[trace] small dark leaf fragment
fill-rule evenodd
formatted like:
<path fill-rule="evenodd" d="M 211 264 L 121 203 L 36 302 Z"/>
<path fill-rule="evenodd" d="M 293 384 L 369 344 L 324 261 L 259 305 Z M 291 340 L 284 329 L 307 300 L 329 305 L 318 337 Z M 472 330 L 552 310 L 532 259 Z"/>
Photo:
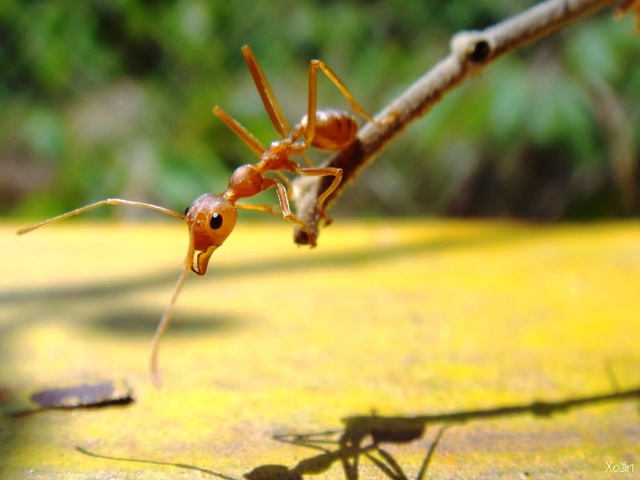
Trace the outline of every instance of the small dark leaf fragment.
<path fill-rule="evenodd" d="M 31 395 L 31 400 L 42 409 L 53 408 L 63 408 L 96 407 L 112 405 L 123 405 L 128 404 L 134 401 L 131 389 L 124 381 L 116 381 L 114 382 L 105 382 L 90 384 L 82 384 L 73 386 L 43 390 L 35 393 Z"/>

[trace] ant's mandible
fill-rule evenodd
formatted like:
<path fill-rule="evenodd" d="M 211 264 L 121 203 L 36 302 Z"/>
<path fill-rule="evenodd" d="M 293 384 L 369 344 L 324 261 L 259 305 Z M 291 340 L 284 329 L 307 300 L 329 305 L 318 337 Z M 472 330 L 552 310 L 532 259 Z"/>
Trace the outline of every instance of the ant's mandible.
<path fill-rule="evenodd" d="M 185 263 L 171 297 L 155 333 L 151 346 L 150 369 L 153 383 L 159 386 L 158 355 L 160 340 L 169 323 L 172 310 L 189 270 L 201 276 L 205 274 L 211 255 L 227 238 L 235 226 L 238 208 L 260 211 L 277 214 L 276 210 L 268 206 L 237 203 L 241 199 L 251 197 L 270 188 L 275 188 L 283 217 L 308 233 L 311 246 L 315 246 L 315 239 L 304 223 L 292 213 L 289 205 L 287 188 L 290 181 L 281 173 L 285 171 L 304 176 L 334 176 L 332 183 L 318 198 L 318 210 L 328 224 L 329 220 L 324 211 L 324 202 L 340 183 L 342 176 L 342 169 L 332 167 L 314 167 L 304 154 L 309 147 L 330 151 L 340 151 L 352 144 L 356 138 L 358 123 L 352 115 L 341 110 L 317 110 L 317 73 L 320 69 L 340 91 L 357 114 L 376 124 L 385 124 L 387 120 L 375 120 L 364 112 L 338 77 L 326 64 L 319 60 L 311 60 L 309 70 L 308 104 L 307 113 L 298 124 L 290 127 L 263 72 L 249 47 L 244 45 L 241 50 L 271 121 L 282 138 L 271 143 L 267 148 L 238 122 L 217 106 L 212 110 L 248 147 L 259 159 L 258 163 L 243 165 L 232 173 L 226 191 L 221 194 L 204 194 L 195 199 L 183 214 L 153 204 L 114 198 L 106 199 L 71 211 L 19 230 L 18 234 L 25 234 L 42 226 L 77 215 L 104 205 L 119 205 L 140 207 L 158 211 L 185 220 L 189 229 L 190 241 Z M 310 166 L 302 167 L 290 157 L 302 155 Z M 269 172 L 275 172 L 279 180 L 264 176 Z"/>

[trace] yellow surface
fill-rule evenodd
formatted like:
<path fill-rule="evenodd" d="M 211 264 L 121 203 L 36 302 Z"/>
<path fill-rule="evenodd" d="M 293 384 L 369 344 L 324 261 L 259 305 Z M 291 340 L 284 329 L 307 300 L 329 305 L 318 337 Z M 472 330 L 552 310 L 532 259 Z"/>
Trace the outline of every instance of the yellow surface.
<path fill-rule="evenodd" d="M 186 228 L 178 224 L 96 224 L 86 220 L 51 226 L 18 238 L 13 224 L 0 227 L 0 396 L 6 412 L 40 389 L 90 381 L 125 379 L 133 389 L 137 402 L 125 407 L 45 411 L 22 417 L 3 416 L 0 425 L 0 478 L 40 479 L 211 478 L 207 473 L 172 466 L 95 458 L 75 450 L 78 446 L 100 455 L 187 464 L 236 478 L 264 464 L 294 466 L 323 452 L 274 440 L 273 435 L 314 433 L 345 428 L 341 418 L 366 415 L 412 417 L 428 426 L 425 435 L 411 443 L 382 445 L 410 478 L 415 478 L 425 453 L 440 426 L 449 425 L 428 467 L 427 478 L 638 478 L 640 474 L 640 424 L 638 398 L 616 398 L 616 393 L 640 387 L 640 226 L 639 222 L 552 226 L 460 222 L 390 221 L 356 223 L 340 220 L 323 232 L 316 250 L 293 246 L 290 228 L 281 222 L 254 225 L 241 222 L 226 244 L 214 254 L 206 278 L 190 275 L 159 353 L 164 385 L 159 391 L 152 386 L 147 375 L 148 350 L 153 331 L 171 292 L 187 247 Z M 608 401 L 588 401 L 546 417 L 526 413 L 533 401 L 559 402 L 613 393 Z M 382 469 L 361 455 L 357 478 L 387 478 Z M 522 412 L 481 417 L 478 411 L 506 406 L 522 407 Z M 339 460 L 316 478 L 346 478 Z M 634 472 L 607 472 L 608 461 L 611 468 L 633 465 Z M 444 414 L 465 414 L 466 422 L 453 421 Z"/>

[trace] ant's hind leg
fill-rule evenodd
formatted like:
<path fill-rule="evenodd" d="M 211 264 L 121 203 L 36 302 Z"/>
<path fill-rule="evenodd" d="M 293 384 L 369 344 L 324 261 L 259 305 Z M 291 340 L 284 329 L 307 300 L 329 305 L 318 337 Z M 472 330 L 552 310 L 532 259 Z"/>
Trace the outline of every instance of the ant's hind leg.
<path fill-rule="evenodd" d="M 311 118 L 311 113 L 316 111 L 317 69 L 320 69 L 325 75 L 338 89 L 356 113 L 366 120 L 378 126 L 383 126 L 392 122 L 398 116 L 395 112 L 381 119 L 374 118 L 365 111 L 359 104 L 346 86 L 329 66 L 320 60 L 312 60 L 310 65 L 309 78 L 309 118 Z"/>

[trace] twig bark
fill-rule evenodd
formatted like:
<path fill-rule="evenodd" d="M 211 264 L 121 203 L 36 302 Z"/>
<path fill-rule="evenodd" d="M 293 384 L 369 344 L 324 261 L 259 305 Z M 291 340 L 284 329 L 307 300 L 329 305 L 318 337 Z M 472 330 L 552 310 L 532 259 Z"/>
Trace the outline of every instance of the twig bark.
<path fill-rule="evenodd" d="M 334 156 L 326 166 L 343 168 L 343 180 L 328 200 L 330 204 L 369 162 L 412 122 L 422 117 L 447 93 L 459 85 L 472 74 L 476 73 L 504 54 L 540 39 L 584 17 L 603 9 L 618 4 L 620 0 L 547 0 L 513 17 L 484 30 L 459 32 L 451 38 L 451 53 L 410 86 L 375 117 L 381 119 L 392 118 L 381 127 L 368 122 L 359 131 L 357 139 L 350 147 Z M 321 218 L 317 210 L 318 195 L 328 186 L 327 177 L 301 177 L 294 182 L 293 199 L 297 208 L 297 215 L 317 237 Z M 308 235 L 297 228 L 294 234 L 294 241 L 299 244 L 309 244 Z"/>

